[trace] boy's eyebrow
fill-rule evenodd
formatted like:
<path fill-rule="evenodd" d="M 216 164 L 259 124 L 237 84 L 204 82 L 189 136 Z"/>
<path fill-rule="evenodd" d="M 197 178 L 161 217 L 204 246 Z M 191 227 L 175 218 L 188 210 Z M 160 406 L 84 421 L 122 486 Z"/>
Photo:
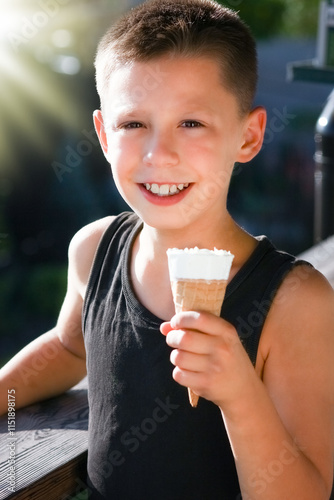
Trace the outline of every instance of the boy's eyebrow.
<path fill-rule="evenodd" d="M 145 117 L 144 110 L 140 109 L 128 108 L 119 108 L 117 107 L 112 109 L 110 113 L 108 119 L 109 125 L 114 126 L 116 126 L 120 121 L 134 120 L 134 119 L 138 120 L 142 117 Z"/>
<path fill-rule="evenodd" d="M 117 113 L 117 115 L 128 116 L 135 114 L 142 114 L 146 112 L 144 108 L 142 108 L 131 106 L 117 106 L 114 108 Z"/>
<path fill-rule="evenodd" d="M 145 107 L 125 106 L 115 106 L 111 111 L 111 115 L 112 119 L 119 117 L 125 118 L 130 117 L 141 115 L 146 115 L 150 113 Z M 204 113 L 207 115 L 211 115 L 215 114 L 215 109 L 210 106 L 202 106 L 197 102 L 190 102 L 184 105 L 184 109 L 180 111 L 180 106 L 177 102 L 175 105 L 176 110 L 182 113 L 189 115 L 199 113 Z"/>

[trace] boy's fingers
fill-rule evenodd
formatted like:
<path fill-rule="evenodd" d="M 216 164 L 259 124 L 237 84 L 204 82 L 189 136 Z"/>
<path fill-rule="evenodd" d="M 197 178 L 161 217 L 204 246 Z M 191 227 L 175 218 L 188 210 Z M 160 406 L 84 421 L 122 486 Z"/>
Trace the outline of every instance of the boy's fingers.
<path fill-rule="evenodd" d="M 166 336 L 172 329 L 171 324 L 170 322 L 165 322 L 160 325 L 160 330 L 162 334 Z"/>
<path fill-rule="evenodd" d="M 209 352 L 207 345 L 207 340 L 206 335 L 204 335 L 195 331 L 187 330 L 170 330 L 166 337 L 166 341 L 169 346 L 175 349 L 180 349 L 191 352 L 196 353 L 205 353 Z"/>
<path fill-rule="evenodd" d="M 201 354 L 197 354 L 183 351 L 182 350 L 174 349 L 170 355 L 170 360 L 172 364 L 182 370 L 191 371 L 198 373 L 199 372 L 204 372 L 208 367 L 208 360 L 207 356 Z"/>
<path fill-rule="evenodd" d="M 218 335 L 222 333 L 222 328 L 227 327 L 231 327 L 231 325 L 227 322 L 221 318 L 214 315 L 210 313 L 202 311 L 188 311 L 186 312 L 182 312 L 177 314 L 171 319 L 170 324 L 172 329 L 191 329 L 199 331 L 205 333 L 213 335 Z"/>
<path fill-rule="evenodd" d="M 176 366 L 173 370 L 173 379 L 181 385 L 185 386 L 186 387 L 190 387 L 197 392 L 201 386 L 202 387 L 203 387 L 203 383 L 200 384 L 199 381 L 202 376 L 203 375 L 195 371 L 184 370 Z"/>

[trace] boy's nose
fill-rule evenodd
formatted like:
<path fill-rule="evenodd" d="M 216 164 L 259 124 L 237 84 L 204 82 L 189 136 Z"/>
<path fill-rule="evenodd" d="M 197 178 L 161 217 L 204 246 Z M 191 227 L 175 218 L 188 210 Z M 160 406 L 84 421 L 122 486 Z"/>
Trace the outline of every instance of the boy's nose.
<path fill-rule="evenodd" d="M 178 165 L 179 157 L 175 143 L 175 142 L 170 134 L 155 133 L 155 134 L 151 136 L 146 145 L 143 159 L 145 164 L 149 166 L 161 167 Z"/>

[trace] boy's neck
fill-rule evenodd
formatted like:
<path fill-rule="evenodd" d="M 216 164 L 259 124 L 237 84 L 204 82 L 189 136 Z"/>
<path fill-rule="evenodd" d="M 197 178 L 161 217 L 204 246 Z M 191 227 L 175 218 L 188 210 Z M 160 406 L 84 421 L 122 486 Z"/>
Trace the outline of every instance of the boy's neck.
<path fill-rule="evenodd" d="M 213 249 L 215 248 L 228 250 L 236 254 L 240 253 L 240 246 L 254 245 L 254 238 L 252 237 L 238 226 L 229 215 L 223 219 L 225 220 L 218 221 L 214 224 L 207 223 L 201 228 L 196 226 L 196 230 L 192 229 L 188 231 L 184 228 L 177 230 L 158 230 L 145 224 L 139 238 L 139 247 L 145 248 L 145 252 L 147 252 L 156 258 L 163 255 L 165 256 L 167 248 L 190 248 L 195 247 Z"/>
<path fill-rule="evenodd" d="M 131 276 L 133 289 L 140 302 L 154 314 L 164 320 L 170 319 L 174 313 L 174 306 L 171 291 L 168 269 L 166 249 L 176 247 L 182 248 L 198 246 L 200 248 L 206 248 L 213 249 L 214 247 L 231 251 L 235 256 L 230 275 L 230 280 L 236 274 L 254 250 L 257 244 L 256 240 L 244 231 L 228 216 L 228 221 L 225 217 L 225 225 L 208 224 L 208 231 L 197 231 L 188 235 L 185 230 L 181 231 L 159 231 L 145 224 L 134 243 L 131 258 Z"/>

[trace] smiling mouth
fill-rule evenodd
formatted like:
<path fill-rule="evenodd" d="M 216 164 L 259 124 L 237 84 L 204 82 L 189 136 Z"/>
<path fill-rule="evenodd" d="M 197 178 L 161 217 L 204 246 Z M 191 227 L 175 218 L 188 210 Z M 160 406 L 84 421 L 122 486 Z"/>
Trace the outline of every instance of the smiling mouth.
<path fill-rule="evenodd" d="M 183 191 L 189 187 L 190 183 L 170 184 L 165 184 L 159 185 L 154 183 L 150 184 L 148 183 L 144 183 L 143 185 L 147 191 L 148 191 L 158 196 L 164 197 L 171 196 L 178 194 Z"/>

